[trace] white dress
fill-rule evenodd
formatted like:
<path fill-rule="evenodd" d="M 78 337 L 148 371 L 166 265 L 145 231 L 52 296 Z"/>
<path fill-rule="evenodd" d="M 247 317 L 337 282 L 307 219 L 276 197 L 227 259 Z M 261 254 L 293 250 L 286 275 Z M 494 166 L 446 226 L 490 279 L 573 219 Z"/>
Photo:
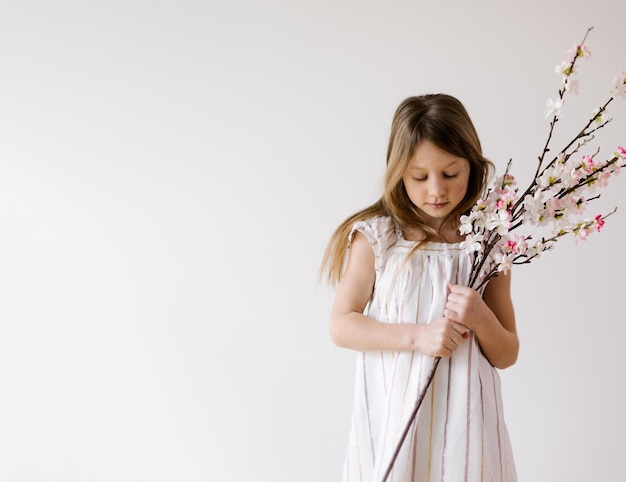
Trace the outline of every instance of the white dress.
<path fill-rule="evenodd" d="M 515 482 L 517 478 L 509 439 L 503 416 L 499 374 L 482 353 L 475 337 L 470 333 L 449 359 L 441 359 L 434 378 L 388 478 L 387 482 Z M 358 353 L 353 418 L 343 476 L 343 482 L 381 482 L 433 363 L 433 358 L 414 352 L 377 351 Z M 365 235 L 374 249 L 376 277 L 373 295 L 364 313 L 377 320 L 392 323 L 428 323 L 442 317 L 446 300 L 448 283 L 466 284 L 471 266 L 470 254 L 458 244 L 430 243 L 418 249 L 407 262 L 406 255 L 416 243 L 404 239 L 389 217 L 381 216 L 354 224 L 352 235 L 357 230 Z"/>

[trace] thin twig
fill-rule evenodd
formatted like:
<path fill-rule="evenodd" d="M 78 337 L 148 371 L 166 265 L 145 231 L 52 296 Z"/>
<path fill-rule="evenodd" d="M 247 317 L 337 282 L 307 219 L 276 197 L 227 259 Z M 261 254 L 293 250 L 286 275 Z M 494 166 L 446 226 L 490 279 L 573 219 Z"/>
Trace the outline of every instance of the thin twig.
<path fill-rule="evenodd" d="M 425 384 L 418 398 L 411 414 L 408 422 L 396 446 L 394 453 L 385 473 L 381 482 L 386 482 L 388 477 L 390 474 L 396 459 L 400 451 L 404 441 L 410 429 L 427 391 L 430 385 L 440 361 L 442 357 L 436 357 L 433 362 L 433 365 L 429 373 Z"/>

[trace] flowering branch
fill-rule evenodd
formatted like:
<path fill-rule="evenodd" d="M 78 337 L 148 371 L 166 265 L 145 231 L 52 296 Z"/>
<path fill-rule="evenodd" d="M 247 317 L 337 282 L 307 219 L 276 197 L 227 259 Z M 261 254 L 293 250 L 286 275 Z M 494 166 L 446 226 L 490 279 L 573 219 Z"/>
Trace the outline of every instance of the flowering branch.
<path fill-rule="evenodd" d="M 460 232 L 467 237 L 463 244 L 475 252 L 469 286 L 478 290 L 499 273 L 507 273 L 513 264 L 526 264 L 540 255 L 544 251 L 552 249 L 557 240 L 567 234 L 573 234 L 577 243 L 584 241 L 590 233 L 602 229 L 605 219 L 613 213 L 575 220 L 571 217 L 584 214 L 589 203 L 601 196 L 585 197 L 588 192 L 593 193 L 599 187 L 605 187 L 612 176 L 619 174 L 621 168 L 625 166 L 626 150 L 620 146 L 609 160 L 598 161 L 599 147 L 593 155 L 574 156 L 595 138 L 594 133 L 612 121 L 604 116 L 608 106 L 617 97 L 626 98 L 626 76 L 622 70 L 611 84 L 611 97 L 593 113 L 582 129 L 559 152 L 551 161 L 545 164 L 545 156 L 549 152 L 553 133 L 567 92 L 578 93 L 578 81 L 572 78 L 579 59 L 588 59 L 591 54 L 585 42 L 592 27 L 587 30 L 581 44 L 575 44 L 564 61 L 555 69 L 563 78 L 557 101 L 548 100 L 546 116 L 552 115 L 546 143 L 538 160 L 535 176 L 521 195 L 510 172 L 511 164 L 509 160 L 504 176 L 498 177 L 483 199 L 479 200 L 468 215 L 462 216 Z M 523 227 L 535 229 L 542 227 L 551 228 L 551 235 L 536 238 L 533 234 L 520 235 L 511 233 Z"/>
<path fill-rule="evenodd" d="M 539 157 L 539 161 L 535 177 L 537 177 L 545 156 L 549 149 L 550 142 L 564 102 L 563 98 L 566 92 L 578 93 L 578 80 L 570 80 L 571 75 L 575 72 L 575 66 L 576 62 L 579 57 L 587 58 L 591 55 L 585 44 L 586 38 L 594 27 L 589 27 L 580 44 L 575 44 L 573 49 L 568 52 L 569 58 L 565 60 L 555 68 L 555 73 L 563 75 L 563 81 L 562 86 L 558 92 L 558 100 L 554 101 L 550 98 L 546 103 L 546 108 L 545 117 L 552 115 L 548 135 L 542 152 Z"/>
<path fill-rule="evenodd" d="M 579 81 L 573 78 L 579 59 L 588 59 L 591 54 L 585 42 L 593 27 L 589 27 L 582 41 L 567 52 L 567 57 L 554 71 L 563 77 L 557 100 L 547 99 L 545 117 L 552 116 L 546 141 L 540 154 L 534 177 L 521 195 L 511 172 L 512 160 L 508 162 L 504 174 L 496 179 L 483 198 L 479 199 L 468 214 L 461 216 L 459 232 L 466 237 L 461 246 L 473 252 L 472 265 L 468 286 L 479 291 L 493 278 L 510 270 L 513 264 L 528 264 L 550 249 L 564 236 L 572 234 L 577 243 L 584 241 L 592 233 L 602 230 L 607 218 L 616 212 L 617 207 L 607 214 L 598 214 L 590 218 L 572 219 L 584 213 L 590 202 L 599 198 L 595 193 L 598 187 L 606 187 L 610 178 L 619 174 L 621 168 L 626 166 L 626 148 L 619 146 L 608 160 L 598 160 L 600 147 L 591 155 L 576 156 L 582 148 L 595 139 L 594 134 L 611 121 L 605 114 L 609 105 L 617 97 L 626 100 L 626 73 L 622 70 L 613 80 L 610 90 L 611 97 L 594 111 L 584 126 L 549 163 L 545 163 L 546 155 L 550 150 L 553 134 L 561 113 L 566 93 L 578 94 Z M 401 447 L 439 364 L 441 357 L 437 357 L 402 435 L 383 479 L 387 480 Z M 541 236 L 534 232 L 539 228 L 547 229 L 549 234 Z M 524 235 L 515 233 L 523 227 L 531 231 Z"/>

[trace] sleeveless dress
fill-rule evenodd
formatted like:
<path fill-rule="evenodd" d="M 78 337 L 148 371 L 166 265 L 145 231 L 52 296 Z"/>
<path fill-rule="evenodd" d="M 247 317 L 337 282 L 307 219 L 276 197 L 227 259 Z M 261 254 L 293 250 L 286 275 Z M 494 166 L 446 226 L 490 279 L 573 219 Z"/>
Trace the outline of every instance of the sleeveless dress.
<path fill-rule="evenodd" d="M 450 358 L 442 358 L 415 420 L 403 444 L 387 482 L 516 482 L 517 478 L 509 439 L 503 416 L 500 381 L 497 371 L 484 356 L 474 335 L 470 333 Z M 380 321 L 392 323 L 428 323 L 442 317 L 446 301 L 448 283 L 466 284 L 471 268 L 471 254 L 459 244 L 429 243 L 418 249 L 407 261 L 407 254 L 417 243 L 404 239 L 390 217 L 380 216 L 355 223 L 350 238 L 358 231 L 366 236 L 374 250 L 376 278 L 373 294 L 365 310 L 365 314 Z M 433 364 L 433 358 L 414 352 L 359 352 L 357 362 L 353 418 L 343 476 L 343 482 L 381 482 Z"/>

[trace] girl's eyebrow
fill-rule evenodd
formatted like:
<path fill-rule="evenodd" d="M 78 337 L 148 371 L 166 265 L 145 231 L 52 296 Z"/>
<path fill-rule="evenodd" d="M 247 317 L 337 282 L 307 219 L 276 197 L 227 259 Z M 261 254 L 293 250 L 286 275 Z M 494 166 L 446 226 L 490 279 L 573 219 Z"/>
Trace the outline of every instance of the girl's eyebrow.
<path fill-rule="evenodd" d="M 457 159 L 450 162 L 444 166 L 443 165 L 443 169 L 446 169 L 452 167 L 461 161 L 461 159 Z M 413 165 L 409 165 L 407 169 L 420 170 L 425 170 L 427 169 L 419 165 L 411 164 Z"/>

